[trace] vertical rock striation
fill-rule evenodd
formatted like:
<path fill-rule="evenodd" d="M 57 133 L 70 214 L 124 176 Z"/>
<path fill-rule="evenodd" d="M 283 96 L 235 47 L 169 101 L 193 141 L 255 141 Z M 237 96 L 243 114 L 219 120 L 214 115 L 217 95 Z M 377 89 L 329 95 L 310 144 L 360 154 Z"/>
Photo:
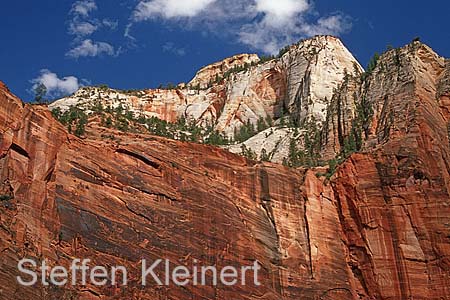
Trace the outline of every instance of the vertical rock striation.
<path fill-rule="evenodd" d="M 417 41 L 403 48 L 389 51 L 382 56 L 366 85 L 362 87 L 362 97 L 374 109 L 361 154 L 354 154 L 340 167 L 333 183 L 335 196 L 339 206 L 341 222 L 350 256 L 356 262 L 352 269 L 365 288 L 364 294 L 376 299 L 443 299 L 449 298 L 450 216 L 450 170 L 449 165 L 450 155 L 447 131 L 448 117 L 445 113 L 445 95 L 445 83 L 447 79 L 444 59 L 435 54 L 430 48 Z"/>
<path fill-rule="evenodd" d="M 78 92 L 90 96 L 73 96 L 52 105 L 62 107 L 70 102 L 87 103 L 98 96 L 111 105 L 147 106 L 143 111 L 150 114 L 162 114 L 156 107 L 163 107 L 168 120 L 189 110 L 194 114 L 204 110 L 226 130 L 247 119 L 278 113 L 276 107 L 283 107 L 300 120 L 315 119 L 322 126 L 321 149 L 323 157 L 335 158 L 354 142 L 361 151 L 345 158 L 331 179 L 324 178 L 328 168 L 292 169 L 270 163 L 256 163 L 216 147 L 180 142 L 143 134 L 121 133 L 89 122 L 87 138 L 80 139 L 68 134 L 45 107 L 25 105 L 0 84 L 0 243 L 2 254 L 0 265 L 0 299 L 265 299 L 269 300 L 312 299 L 378 299 L 450 299 L 450 211 L 449 62 L 418 41 L 380 56 L 375 70 L 362 76 L 359 66 L 349 60 L 347 67 L 335 57 L 345 57 L 345 48 L 328 46 L 339 41 L 328 36 L 295 45 L 280 58 L 231 75 L 229 79 L 206 90 L 191 91 L 193 99 L 182 90 L 141 92 L 131 98 L 125 93 L 87 89 Z M 139 260 L 166 258 L 174 264 L 190 266 L 195 258 L 202 265 L 247 265 L 258 259 L 263 268 L 260 277 L 262 285 L 161 287 L 152 284 L 144 289 L 140 284 Z M 94 265 L 125 265 L 130 273 L 128 287 L 70 287 L 38 286 L 26 288 L 18 285 L 16 263 L 23 257 L 48 260 L 48 264 L 68 266 L 73 257 L 91 258 Z M 306 45 L 322 43 L 321 59 L 301 63 Z M 288 129 L 283 128 L 278 138 L 293 135 Z M 316 63 L 335 70 L 330 75 Z M 115 140 L 104 140 L 104 135 L 115 135 Z M 286 64 L 296 64 L 290 71 Z M 330 82 L 316 80 L 330 77 Z"/>
<path fill-rule="evenodd" d="M 342 235 L 330 185 L 325 188 L 312 171 L 300 170 L 296 171 L 275 164 L 257 164 L 218 148 L 174 141 L 135 134 L 122 134 L 118 142 L 106 142 L 93 136 L 84 140 L 68 135 L 43 107 L 24 105 L 7 91 L 1 89 L 1 120 L 12 115 L 16 122 L 0 122 L 2 134 L 1 181 L 12 197 L 1 203 L 1 244 L 3 256 L 0 269 L 1 299 L 192 299 L 313 299 L 321 295 L 345 297 L 353 293 L 352 284 L 354 280 L 346 261 L 345 243 L 334 237 Z M 145 288 L 140 287 L 139 263 L 142 258 L 150 259 L 167 258 L 174 264 L 190 266 L 195 258 L 202 265 L 233 266 L 248 265 L 257 259 L 263 267 L 259 280 L 263 283 L 260 287 L 252 285 L 216 286 L 159 287 L 153 284 Z M 125 288 L 88 286 L 75 288 L 46 286 L 22 287 L 16 281 L 18 261 L 24 257 L 39 260 L 45 258 L 50 266 L 62 265 L 68 268 L 71 261 L 75 257 L 92 259 L 92 265 L 112 266 L 117 264 L 126 266 L 129 271 L 129 285 Z M 91 131 L 106 129 L 90 128 Z"/>

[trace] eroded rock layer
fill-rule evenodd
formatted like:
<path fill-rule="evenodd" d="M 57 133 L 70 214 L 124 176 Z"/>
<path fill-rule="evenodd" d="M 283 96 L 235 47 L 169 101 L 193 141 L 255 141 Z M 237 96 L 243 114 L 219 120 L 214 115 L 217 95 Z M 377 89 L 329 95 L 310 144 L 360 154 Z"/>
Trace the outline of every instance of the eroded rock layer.
<path fill-rule="evenodd" d="M 120 105 L 137 115 L 153 116 L 172 122 L 182 117 L 193 120 L 204 127 L 211 125 L 228 136 L 233 136 L 235 130 L 249 122 L 256 125 L 260 118 L 278 119 L 283 114 L 289 114 L 300 122 L 313 119 L 320 123 L 325 120 L 327 103 L 331 99 L 333 92 L 341 83 L 346 73 L 361 72 L 362 68 L 356 60 L 339 39 L 331 36 L 318 36 L 311 39 L 302 41 L 290 47 L 288 51 L 281 56 L 262 63 L 256 54 L 243 54 L 234 56 L 202 68 L 188 84 L 183 83 L 171 89 L 154 89 L 138 91 L 124 91 L 95 87 L 83 87 L 73 95 L 56 101 L 50 105 L 51 109 L 59 108 L 66 111 L 70 106 L 78 106 L 86 110 L 97 103 L 115 108 Z"/>
<path fill-rule="evenodd" d="M 363 80 L 355 74 L 347 77 L 332 97 L 324 124 L 327 134 L 321 140 L 330 158 L 345 148 L 352 133 L 360 132 L 361 151 L 352 155 L 341 164 L 330 180 L 324 178 L 328 168 L 306 169 L 290 169 L 273 163 L 257 163 L 215 147 L 180 142 L 147 135 L 122 133 L 90 123 L 85 140 L 76 138 L 54 119 L 46 107 L 25 105 L 0 84 L 0 245 L 2 253 L 0 264 L 0 299 L 274 299 L 340 299 L 450 299 L 450 215 L 449 64 L 426 46 L 416 42 L 399 50 L 392 50 L 381 57 L 375 70 Z M 168 258 L 173 264 L 191 266 L 195 258 L 201 265 L 247 265 L 258 259 L 263 268 L 259 278 L 263 285 L 160 287 L 153 284 L 143 288 L 140 283 L 140 261 L 143 257 L 147 259 Z M 24 257 L 47 260 L 50 265 L 68 266 L 73 258 L 91 258 L 93 265 L 124 265 L 129 271 L 129 287 L 63 287 L 47 286 L 21 287 L 16 281 L 18 261 Z M 114 134 L 115 140 L 104 139 Z"/>
<path fill-rule="evenodd" d="M 344 241 L 335 238 L 341 235 L 337 211 L 330 187 L 323 187 L 312 171 L 293 170 L 274 164 L 256 164 L 243 158 L 217 148 L 136 135 L 122 135 L 119 142 L 109 143 L 95 139 L 81 140 L 67 134 L 45 108 L 26 106 L 4 89 L 1 93 L 2 140 L 1 177 L 3 192 L 11 197 L 1 203 L 1 244 L 3 256 L 0 272 L 0 281 L 4 284 L 0 295 L 1 299 L 49 299 L 77 297 L 129 299 L 276 299 L 312 298 L 327 293 L 349 296 L 353 292 L 352 283 L 354 279 L 347 262 Z M 175 264 L 190 265 L 195 258 L 202 265 L 232 266 L 247 265 L 258 259 L 263 268 L 260 278 L 262 286 L 175 287 L 163 288 L 152 286 L 145 288 L 140 287 L 138 264 L 143 257 L 147 259 L 168 258 Z M 94 265 L 125 265 L 130 271 L 131 282 L 127 288 L 93 287 L 70 289 L 37 286 L 29 288 L 19 286 L 16 281 L 18 260 L 24 257 L 39 259 L 46 258 L 49 264 L 68 266 L 72 257 L 91 258 Z M 322 230 L 325 223 L 328 229 Z"/>
<path fill-rule="evenodd" d="M 362 104 L 370 107 L 368 127 L 361 128 L 364 153 L 352 155 L 339 169 L 334 178 L 333 186 L 336 202 L 339 206 L 341 224 L 349 251 L 353 272 L 359 279 L 363 293 L 374 299 L 448 299 L 450 295 L 450 260 L 450 159 L 448 125 L 448 105 L 446 101 L 448 73 L 444 60 L 423 44 L 416 42 L 401 49 L 391 50 L 381 57 L 376 68 L 360 91 L 341 100 L 343 107 L 353 99 L 363 99 Z M 339 128 L 349 128 L 345 117 Z"/>

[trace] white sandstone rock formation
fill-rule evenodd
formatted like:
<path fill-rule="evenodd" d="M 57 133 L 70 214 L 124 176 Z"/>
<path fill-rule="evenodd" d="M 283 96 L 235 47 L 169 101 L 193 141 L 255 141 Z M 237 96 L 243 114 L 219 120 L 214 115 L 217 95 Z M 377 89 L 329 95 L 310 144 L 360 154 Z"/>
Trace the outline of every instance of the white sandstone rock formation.
<path fill-rule="evenodd" d="M 256 54 L 240 54 L 203 68 L 196 75 L 189 84 L 182 84 L 172 90 L 157 89 L 128 92 L 95 87 L 84 87 L 71 96 L 56 101 L 50 105 L 50 109 L 58 108 L 65 110 L 72 106 L 76 105 L 87 110 L 96 102 L 100 102 L 104 106 L 116 107 L 120 105 L 138 115 L 154 116 L 173 123 L 180 117 L 196 120 L 197 124 L 205 126 L 213 124 L 217 130 L 231 137 L 238 128 L 249 121 L 256 125 L 259 119 L 269 118 L 276 120 L 283 116 L 289 115 L 299 125 L 313 121 L 319 128 L 326 119 L 327 107 L 334 91 L 342 82 L 346 73 L 363 72 L 361 66 L 338 38 L 330 36 L 318 36 L 290 46 L 289 50 L 280 57 L 262 63 Z M 289 139 L 288 131 L 275 128 L 273 134 L 269 136 L 262 132 L 245 143 L 259 155 L 263 149 L 272 152 L 279 138 Z M 273 157 L 277 162 L 288 152 L 289 141 L 277 145 Z M 231 146 L 230 151 L 238 152 L 238 146 Z"/>

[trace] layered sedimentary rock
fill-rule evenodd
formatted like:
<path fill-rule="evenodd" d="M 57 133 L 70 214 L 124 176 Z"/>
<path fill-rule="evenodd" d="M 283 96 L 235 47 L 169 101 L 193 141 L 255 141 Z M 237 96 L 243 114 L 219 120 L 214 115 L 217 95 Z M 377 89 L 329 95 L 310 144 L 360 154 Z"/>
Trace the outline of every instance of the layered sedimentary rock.
<path fill-rule="evenodd" d="M 330 186 L 324 187 L 312 171 L 288 169 L 279 165 L 255 163 L 218 148 L 178 142 L 155 137 L 122 134 L 116 142 L 105 142 L 99 137 L 106 129 L 90 128 L 90 138 L 82 140 L 67 134 L 44 107 L 25 106 L 7 91 L 1 89 L 1 174 L 2 190 L 10 196 L 1 203 L 1 238 L 2 260 L 0 269 L 1 299 L 262 299 L 310 299 L 325 295 L 335 297 L 352 297 L 354 277 L 347 264 L 345 244 L 335 237 L 341 235 L 338 216 Z M 263 286 L 216 286 L 158 287 L 153 284 L 143 289 L 140 285 L 139 263 L 142 258 L 150 259 L 167 258 L 174 264 L 190 266 L 195 258 L 199 265 L 236 266 L 247 265 L 258 259 L 263 268 L 259 279 Z M 73 288 L 48 286 L 21 287 L 16 281 L 18 260 L 24 257 L 39 260 L 45 258 L 48 264 L 68 266 L 73 258 L 91 258 L 93 265 L 122 265 L 128 267 L 130 282 L 127 288 L 86 286 Z"/>
<path fill-rule="evenodd" d="M 415 42 L 403 48 L 389 51 L 378 60 L 377 67 L 364 78 L 349 72 L 330 99 L 321 142 L 324 155 L 333 158 L 345 148 L 351 135 L 360 136 L 360 151 L 345 159 L 331 178 L 326 167 L 308 170 L 304 168 L 290 169 L 276 164 L 254 162 L 216 147 L 185 143 L 142 134 L 121 133 L 89 122 L 85 140 L 69 135 L 64 127 L 54 120 L 46 107 L 25 105 L 0 85 L 0 243 L 2 254 L 0 265 L 1 299 L 281 299 L 366 299 L 450 299 L 450 204 L 449 63 L 422 43 Z M 263 286 L 232 286 L 140 287 L 139 260 L 143 259 L 168 258 L 173 264 L 191 266 L 194 259 L 202 265 L 247 265 L 258 259 L 263 268 L 260 277 Z M 20 287 L 16 281 L 18 260 L 24 257 L 48 260 L 49 264 L 67 266 L 74 257 L 93 259 L 92 265 L 124 265 L 129 269 L 130 285 L 126 287 L 58 287 L 50 286 Z M 278 128 L 276 133 L 262 132 L 261 137 L 279 134 L 278 139 L 294 134 L 287 128 Z M 237 85 L 244 73 L 234 74 Z M 253 140 L 255 147 L 261 147 L 259 140 Z M 115 140 L 106 140 L 104 136 L 114 136 Z"/>
<path fill-rule="evenodd" d="M 288 109 L 294 118 L 298 118 L 301 123 L 308 119 L 314 118 L 318 121 L 324 121 L 326 117 L 326 111 L 328 104 L 332 97 L 335 89 L 341 84 L 346 74 L 360 73 L 363 69 L 340 40 L 334 37 L 326 36 L 318 36 L 318 37 L 304 41 L 293 47 L 281 58 L 287 72 L 288 88 L 288 96 L 285 102 Z"/>
<path fill-rule="evenodd" d="M 217 78 L 223 78 L 226 72 L 230 71 L 234 68 L 248 66 L 252 64 L 258 63 L 260 60 L 257 54 L 240 54 L 223 60 L 219 62 L 211 64 L 199 70 L 193 79 L 189 82 L 189 86 L 204 89 L 208 88 Z"/>
<path fill-rule="evenodd" d="M 333 186 L 341 217 L 341 222 L 354 274 L 360 278 L 363 293 L 375 299 L 448 299 L 450 295 L 449 259 L 450 255 L 450 165 L 449 136 L 446 128 L 449 121 L 448 104 L 444 95 L 448 92 L 448 65 L 445 69 L 445 61 L 428 47 L 417 41 L 403 48 L 389 51 L 380 58 L 378 65 L 361 91 L 364 104 L 372 107 L 370 120 L 363 136 L 365 153 L 352 155 L 337 172 Z M 355 95 L 349 95 L 349 99 L 358 99 L 358 91 Z"/>
<path fill-rule="evenodd" d="M 255 125 L 260 118 L 265 119 L 269 118 L 275 120 L 288 115 L 299 122 L 313 120 L 319 124 L 325 120 L 327 104 L 333 96 L 333 92 L 342 82 L 346 73 L 362 72 L 361 66 L 338 38 L 327 36 L 319 36 L 291 46 L 288 51 L 281 56 L 266 62 L 260 62 L 257 55 L 246 54 L 238 55 L 210 65 L 200 70 L 189 84 L 180 84 L 177 89 L 167 90 L 120 91 L 106 88 L 90 87 L 82 88 L 72 96 L 58 100 L 50 105 L 51 110 L 58 107 L 64 110 L 76 105 L 89 111 L 89 107 L 99 102 L 106 106 L 116 107 L 121 105 L 138 115 L 154 116 L 172 122 L 181 117 L 194 120 L 205 127 L 213 125 L 216 129 L 230 137 L 234 136 L 234 132 L 249 121 Z"/>

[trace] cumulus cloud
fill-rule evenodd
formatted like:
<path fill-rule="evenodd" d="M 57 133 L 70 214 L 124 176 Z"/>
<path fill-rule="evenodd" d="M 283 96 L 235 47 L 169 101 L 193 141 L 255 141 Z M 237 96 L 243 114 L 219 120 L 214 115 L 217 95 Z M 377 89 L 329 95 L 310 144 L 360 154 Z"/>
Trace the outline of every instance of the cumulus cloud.
<path fill-rule="evenodd" d="M 274 26 L 281 26 L 291 21 L 293 17 L 297 16 L 298 14 L 303 13 L 309 9 L 311 4 L 306 0 L 279 0 L 275 1 L 271 0 L 256 0 L 256 11 L 259 13 L 263 13 L 265 21 L 269 23 Z"/>
<path fill-rule="evenodd" d="M 69 57 L 75 58 L 86 57 L 94 57 L 102 55 L 106 55 L 113 56 L 115 55 L 115 51 L 113 46 L 105 42 L 95 42 L 89 39 L 87 39 L 83 41 L 82 40 L 81 44 L 72 49 L 65 54 Z"/>
<path fill-rule="evenodd" d="M 61 78 L 60 79 L 56 73 L 54 73 L 47 69 L 40 70 L 40 75 L 36 78 L 30 81 L 33 85 L 33 90 L 40 84 L 46 85 L 47 91 L 48 96 L 62 96 L 74 93 L 76 91 L 82 86 L 77 77 L 71 76 Z"/>
<path fill-rule="evenodd" d="M 132 17 L 133 23 L 160 18 L 180 23 L 183 27 L 192 29 L 207 30 L 214 34 L 225 35 L 251 48 L 273 54 L 284 46 L 305 38 L 318 34 L 340 35 L 351 27 L 351 23 L 348 17 L 338 13 L 326 16 L 322 16 L 315 10 L 313 0 L 185 0 L 181 3 L 176 0 L 141 0 L 135 8 Z M 126 34 L 130 36 L 129 26 Z"/>
<path fill-rule="evenodd" d="M 152 0 L 150 1 L 140 1 L 134 11 L 133 16 L 134 21 L 140 21 L 150 19 L 156 17 L 161 16 L 165 18 L 188 17 L 192 17 L 196 15 L 207 8 L 211 4 L 217 0 L 185 0 L 181 1 L 177 0 Z"/>
<path fill-rule="evenodd" d="M 309 13 L 312 9 L 312 4 L 306 0 L 279 0 L 275 1 L 267 0 L 256 0 L 256 8 L 257 14 L 261 16 L 258 21 L 246 24 L 242 26 L 238 34 L 240 42 L 252 48 L 263 51 L 267 53 L 274 54 L 284 46 L 292 43 L 299 39 L 321 34 L 339 35 L 349 29 L 351 24 L 348 18 L 340 14 L 326 17 L 321 17 L 315 21 L 311 21 L 307 18 Z"/>

